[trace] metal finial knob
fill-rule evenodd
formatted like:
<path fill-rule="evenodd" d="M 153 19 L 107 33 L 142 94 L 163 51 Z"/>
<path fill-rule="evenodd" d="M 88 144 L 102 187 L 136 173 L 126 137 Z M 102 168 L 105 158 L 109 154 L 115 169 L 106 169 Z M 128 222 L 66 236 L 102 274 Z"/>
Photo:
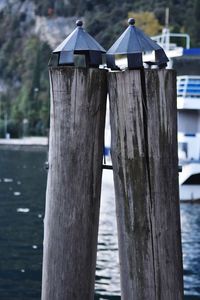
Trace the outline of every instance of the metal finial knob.
<path fill-rule="evenodd" d="M 83 23 L 81 20 L 78 20 L 77 19 L 76 24 L 78 27 L 82 27 Z"/>
<path fill-rule="evenodd" d="M 135 23 L 135 19 L 133 18 L 129 18 L 128 21 L 129 26 L 130 25 L 134 25 Z"/>

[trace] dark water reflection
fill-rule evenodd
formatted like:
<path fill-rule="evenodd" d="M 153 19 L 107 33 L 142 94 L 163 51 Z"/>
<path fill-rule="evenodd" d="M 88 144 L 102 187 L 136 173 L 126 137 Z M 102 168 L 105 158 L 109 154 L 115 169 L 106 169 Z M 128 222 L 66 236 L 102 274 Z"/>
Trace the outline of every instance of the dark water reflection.
<path fill-rule="evenodd" d="M 199 297 L 193 299 L 200 299 L 200 204 L 181 204 L 181 214 L 182 236 L 183 257 L 184 269 L 184 285 L 185 295 L 193 295 Z"/>
<path fill-rule="evenodd" d="M 0 299 L 6 300 L 17 299 L 22 300 L 35 299 L 40 299 L 41 266 L 42 248 L 43 224 L 44 200 L 44 188 L 46 179 L 46 175 L 43 168 L 43 164 L 45 159 L 45 153 L 32 152 L 26 151 L 0 151 L 0 258 Z"/>
<path fill-rule="evenodd" d="M 26 151 L 10 151 L 0 150 L 0 258 L 0 299 L 5 300 L 39 300 L 41 288 L 42 249 L 43 229 L 44 203 L 46 179 L 46 172 L 43 167 L 46 156 L 46 152 Z M 104 171 L 101 214 L 99 234 L 98 253 L 98 257 L 96 275 L 96 290 L 95 299 L 120 300 L 119 268 L 118 263 L 116 222 L 114 216 L 115 212 L 114 201 L 114 194 L 110 171 Z M 200 299 L 200 230 L 200 205 L 183 204 L 181 206 L 184 267 L 185 300 Z"/>

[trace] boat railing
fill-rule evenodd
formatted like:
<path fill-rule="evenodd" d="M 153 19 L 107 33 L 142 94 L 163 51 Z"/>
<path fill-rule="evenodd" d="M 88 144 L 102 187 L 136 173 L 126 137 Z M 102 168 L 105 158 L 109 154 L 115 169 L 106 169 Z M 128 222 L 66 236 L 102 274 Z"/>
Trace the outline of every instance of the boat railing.
<path fill-rule="evenodd" d="M 177 97 L 188 98 L 200 98 L 200 76 L 177 76 Z"/>
<path fill-rule="evenodd" d="M 177 48 L 177 44 L 171 42 L 172 37 L 173 38 L 176 38 L 176 42 L 178 37 L 181 41 L 181 45 L 182 43 L 182 41 L 185 40 L 185 47 L 186 49 L 190 49 L 190 37 L 188 34 L 182 33 L 170 33 L 170 32 L 169 28 L 163 28 L 162 33 L 161 35 L 153 36 L 152 39 L 158 43 L 163 49 L 167 51 L 176 49 Z"/>

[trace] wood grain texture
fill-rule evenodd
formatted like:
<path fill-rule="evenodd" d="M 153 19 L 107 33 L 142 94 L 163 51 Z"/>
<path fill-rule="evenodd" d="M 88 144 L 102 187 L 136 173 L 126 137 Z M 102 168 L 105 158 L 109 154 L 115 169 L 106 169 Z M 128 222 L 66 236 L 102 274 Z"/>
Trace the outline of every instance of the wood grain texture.
<path fill-rule="evenodd" d="M 174 71 L 168 70 L 146 70 L 142 78 L 139 70 L 133 71 L 115 72 L 109 73 L 109 88 L 112 147 L 112 159 L 113 165 L 118 229 L 122 299 L 137 300 L 178 300 L 183 299 L 183 282 L 179 206 L 178 183 L 177 138 L 176 123 L 176 77 Z M 143 89 L 141 79 L 143 78 Z"/>
<path fill-rule="evenodd" d="M 94 300 L 94 286 L 99 213 L 102 169 L 103 142 L 104 136 L 105 113 L 107 89 L 106 71 L 95 69 L 81 69 L 70 67 L 59 67 L 49 69 L 51 88 L 51 108 L 49 158 L 49 168 L 46 197 L 46 206 L 44 228 L 44 246 L 42 292 L 42 300 Z"/>

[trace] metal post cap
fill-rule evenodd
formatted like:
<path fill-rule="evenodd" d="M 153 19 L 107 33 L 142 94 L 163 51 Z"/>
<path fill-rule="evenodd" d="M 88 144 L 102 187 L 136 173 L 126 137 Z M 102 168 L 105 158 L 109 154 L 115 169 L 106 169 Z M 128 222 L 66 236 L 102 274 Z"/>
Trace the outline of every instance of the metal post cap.
<path fill-rule="evenodd" d="M 135 19 L 133 18 L 129 18 L 128 20 L 128 24 L 133 26 L 135 23 Z"/>
<path fill-rule="evenodd" d="M 149 38 L 142 30 L 138 29 L 135 25 L 135 18 L 129 18 L 128 21 L 129 26 L 107 52 L 106 56 L 107 60 L 107 66 L 115 71 L 118 68 L 115 63 L 115 55 L 127 55 L 127 65 L 129 69 L 136 69 L 143 68 L 143 54 L 146 52 L 154 52 L 155 60 L 153 59 L 150 63 L 151 65 L 155 65 L 161 68 L 166 67 L 166 63 L 169 61 L 163 49 L 154 41 Z"/>
<path fill-rule="evenodd" d="M 57 54 L 57 60 L 58 58 L 57 64 L 58 66 L 67 65 L 71 66 L 75 65 L 75 59 L 75 55 L 84 55 L 79 58 L 81 62 L 83 57 L 83 62 L 82 66 L 97 68 L 102 64 L 102 56 L 106 51 L 98 42 L 83 29 L 83 21 L 78 19 L 76 22 L 77 26 L 71 34 L 69 34 L 67 38 L 59 45 L 56 48 L 53 52 L 53 54 Z M 76 65 L 78 66 L 79 61 Z"/>

